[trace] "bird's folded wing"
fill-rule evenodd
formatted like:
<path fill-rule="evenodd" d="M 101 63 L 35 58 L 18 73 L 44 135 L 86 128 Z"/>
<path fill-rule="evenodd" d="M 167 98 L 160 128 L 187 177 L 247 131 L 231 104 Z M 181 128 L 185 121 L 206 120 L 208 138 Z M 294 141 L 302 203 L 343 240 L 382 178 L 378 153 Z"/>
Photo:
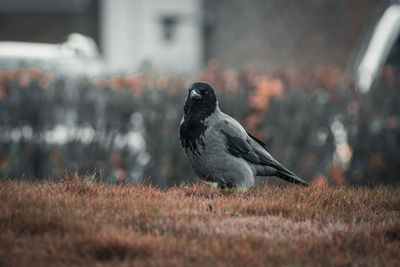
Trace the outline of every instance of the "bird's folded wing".
<path fill-rule="evenodd" d="M 226 150 L 235 157 L 239 157 L 245 159 L 245 160 L 254 164 L 267 165 L 274 166 L 271 164 L 275 161 L 265 148 L 265 144 L 259 140 L 248 134 L 238 122 L 232 118 L 228 118 L 221 121 L 215 125 L 215 130 L 219 131 L 224 137 L 226 145 Z"/>
<path fill-rule="evenodd" d="M 251 163 L 259 165 L 263 165 L 274 166 L 276 161 L 271 157 L 267 151 L 263 152 L 260 148 L 251 146 L 253 145 L 250 140 L 237 135 L 233 135 L 224 129 L 220 132 L 225 136 L 226 140 L 227 151 L 231 154 L 236 157 L 242 158 Z M 261 146 L 259 145 L 256 143 L 257 146 Z"/>
<path fill-rule="evenodd" d="M 224 127 L 218 127 L 220 132 L 223 134 L 226 140 L 226 150 L 231 154 L 236 157 L 242 158 L 249 162 L 253 164 L 267 166 L 275 168 L 277 171 L 277 176 L 291 182 L 307 185 L 308 184 L 273 158 L 267 150 L 266 146 L 263 142 L 244 130 L 240 125 L 240 124 L 235 121 L 231 122 L 229 120 L 220 125 Z"/>

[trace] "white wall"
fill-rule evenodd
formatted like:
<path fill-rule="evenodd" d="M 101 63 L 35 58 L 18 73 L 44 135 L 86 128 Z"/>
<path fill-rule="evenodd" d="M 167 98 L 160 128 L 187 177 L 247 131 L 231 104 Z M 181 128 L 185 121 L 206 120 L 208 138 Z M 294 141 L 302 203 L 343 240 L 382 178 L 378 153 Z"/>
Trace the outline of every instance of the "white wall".
<path fill-rule="evenodd" d="M 112 71 L 135 72 L 145 62 L 151 65 L 154 70 L 159 72 L 180 73 L 192 73 L 202 69 L 203 59 L 202 14 L 202 0 L 103 0 L 101 10 L 101 44 L 106 62 Z M 177 22 L 170 41 L 164 39 L 164 27 L 161 20 L 166 17 L 177 18 Z"/>

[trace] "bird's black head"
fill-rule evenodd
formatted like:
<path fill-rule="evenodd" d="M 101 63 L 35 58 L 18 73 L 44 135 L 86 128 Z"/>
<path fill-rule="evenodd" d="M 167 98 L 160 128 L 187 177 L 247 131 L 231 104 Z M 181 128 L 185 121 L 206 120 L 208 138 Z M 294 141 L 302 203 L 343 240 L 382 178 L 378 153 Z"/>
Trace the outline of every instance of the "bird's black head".
<path fill-rule="evenodd" d="M 217 99 L 213 88 L 208 84 L 204 82 L 194 82 L 188 89 L 188 95 L 185 103 L 184 108 L 185 117 L 192 119 L 203 120 L 212 114 L 215 110 L 217 106 Z"/>

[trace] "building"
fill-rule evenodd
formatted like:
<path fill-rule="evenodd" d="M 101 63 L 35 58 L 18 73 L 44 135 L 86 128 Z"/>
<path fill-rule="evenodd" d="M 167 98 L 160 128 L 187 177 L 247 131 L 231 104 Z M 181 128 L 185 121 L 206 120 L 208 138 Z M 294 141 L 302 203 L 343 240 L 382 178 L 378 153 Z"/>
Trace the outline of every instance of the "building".
<path fill-rule="evenodd" d="M 60 43 L 73 31 L 89 36 L 95 40 L 110 70 L 114 72 L 135 72 L 141 69 L 147 69 L 162 73 L 195 73 L 201 70 L 209 59 L 217 59 L 225 67 L 238 69 L 249 66 L 268 71 L 279 68 L 291 71 L 310 69 L 323 65 L 336 65 L 344 69 L 362 30 L 382 4 L 384 0 L 327 0 L 323 1 L 317 0 L 247 0 L 122 0 L 1 0 L 0 5 L 0 41 L 15 41 Z"/>
<path fill-rule="evenodd" d="M 192 73 L 200 70 L 203 65 L 203 52 L 202 19 L 202 5 L 201 0 L 116 0 L 103 0 L 101 7 L 101 44 L 105 59 L 111 69 L 115 71 L 131 71 L 143 67 L 163 72 Z"/>

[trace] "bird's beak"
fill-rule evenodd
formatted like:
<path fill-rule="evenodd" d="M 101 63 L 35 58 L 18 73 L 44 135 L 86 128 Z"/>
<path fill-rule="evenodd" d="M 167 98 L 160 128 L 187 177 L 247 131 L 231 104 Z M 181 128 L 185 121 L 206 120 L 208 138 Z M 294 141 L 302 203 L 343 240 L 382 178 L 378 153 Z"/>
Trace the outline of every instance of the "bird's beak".
<path fill-rule="evenodd" d="M 197 94 L 196 90 L 192 90 L 190 94 L 190 98 L 194 100 L 198 100 L 203 98 L 202 97 L 198 92 Z"/>

